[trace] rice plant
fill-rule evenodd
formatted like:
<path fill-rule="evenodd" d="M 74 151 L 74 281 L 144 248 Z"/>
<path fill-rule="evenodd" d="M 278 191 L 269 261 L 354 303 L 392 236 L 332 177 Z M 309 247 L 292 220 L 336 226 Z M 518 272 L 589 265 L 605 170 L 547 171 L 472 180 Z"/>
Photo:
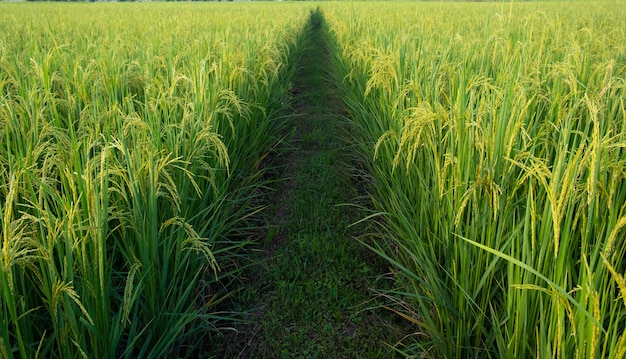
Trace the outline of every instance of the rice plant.
<path fill-rule="evenodd" d="M 329 3 L 324 10 L 336 38 L 336 63 L 341 69 L 345 102 L 358 128 L 353 137 L 373 175 L 371 191 L 377 214 L 370 217 L 379 223 L 381 239 L 374 249 L 393 265 L 400 288 L 392 295 L 405 306 L 395 310 L 416 325 L 415 340 L 402 349 L 408 355 L 457 358 L 494 357 L 623 358 L 626 351 L 626 266 L 626 104 L 626 49 L 624 45 L 626 8 L 622 3 L 608 1 L 579 3 L 437 4 L 396 3 L 347 5 Z"/>
<path fill-rule="evenodd" d="M 288 7 L 293 16 L 276 17 L 277 8 L 267 4 L 246 6 L 154 4 L 62 4 L 0 4 L 0 236 L 2 243 L 0 277 L 0 358 L 64 357 L 179 357 L 195 355 L 210 345 L 211 336 L 223 315 L 215 308 L 225 294 L 215 282 L 234 272 L 227 264 L 238 248 L 245 244 L 245 218 L 257 209 L 251 202 L 261 170 L 258 163 L 278 140 L 274 135 L 282 124 L 275 119 L 289 82 L 289 65 L 296 53 L 295 29 L 307 14 L 302 7 Z"/>

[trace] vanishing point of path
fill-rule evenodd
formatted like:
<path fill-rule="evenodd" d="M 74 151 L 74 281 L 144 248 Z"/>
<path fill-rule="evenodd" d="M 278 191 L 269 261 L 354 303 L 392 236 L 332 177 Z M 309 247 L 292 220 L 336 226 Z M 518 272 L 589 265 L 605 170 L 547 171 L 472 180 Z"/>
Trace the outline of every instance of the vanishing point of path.
<path fill-rule="evenodd" d="M 290 132 L 282 152 L 275 161 L 280 167 L 274 193 L 270 195 L 266 230 L 257 238 L 260 249 L 255 253 L 257 263 L 250 266 L 243 274 L 242 290 L 233 296 L 237 311 L 245 312 L 244 322 L 235 324 L 232 334 L 226 336 L 217 357 L 238 358 L 393 358 L 393 351 L 386 343 L 393 345 L 400 339 L 396 323 L 388 323 L 395 318 L 376 301 L 372 289 L 386 286 L 383 280 L 378 279 L 387 268 L 355 238 L 363 235 L 367 229 L 349 226 L 360 218 L 353 204 L 363 197 L 350 173 L 355 156 L 344 140 L 348 126 L 340 97 L 329 66 L 329 50 L 326 42 L 327 30 L 320 11 L 311 14 L 303 53 L 295 75 L 292 96 L 294 115 L 289 121 Z"/>

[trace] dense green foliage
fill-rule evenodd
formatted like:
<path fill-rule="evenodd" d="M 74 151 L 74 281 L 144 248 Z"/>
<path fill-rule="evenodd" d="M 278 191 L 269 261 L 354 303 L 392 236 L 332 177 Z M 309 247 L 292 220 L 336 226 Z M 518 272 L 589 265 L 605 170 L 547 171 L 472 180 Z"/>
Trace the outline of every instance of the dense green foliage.
<path fill-rule="evenodd" d="M 243 243 L 244 219 L 256 208 L 250 204 L 261 169 L 258 161 L 275 145 L 279 122 L 274 120 L 287 86 L 295 34 L 307 13 L 300 7 L 200 5 L 136 4 L 69 5 L 45 4 L 0 4 L 0 235 L 2 243 L 0 275 L 0 357 L 170 357 L 187 355 L 211 341 L 211 331 L 221 316 L 214 310 L 222 295 L 216 281 L 229 274 L 228 259 Z"/>
<path fill-rule="evenodd" d="M 392 4 L 326 5 L 325 14 L 339 46 L 335 61 L 344 68 L 342 75 L 344 99 L 359 129 L 354 136 L 374 178 L 372 190 L 384 239 L 375 249 L 396 267 L 402 287 L 394 296 L 406 304 L 403 314 L 419 328 L 413 354 L 441 357 L 495 357 L 622 358 L 626 350 L 626 242 L 626 45 L 626 6 L 620 2 L 493 4 Z"/>
<path fill-rule="evenodd" d="M 375 213 L 359 222 L 374 225 L 380 240 L 370 247 L 392 265 L 399 289 L 385 294 L 398 306 L 390 308 L 416 328 L 413 342 L 401 349 L 406 355 L 459 358 L 478 357 L 624 358 L 626 348 L 626 5 L 617 1 L 586 2 L 492 3 L 324 3 L 322 9 L 331 31 L 329 53 L 343 99 L 354 123 L 350 136 L 366 168 Z M 285 121 L 278 119 L 301 47 L 307 44 L 300 32 L 310 5 L 263 4 L 0 4 L 0 358 L 63 357 L 194 357 L 211 344 L 221 320 L 225 284 L 241 271 L 236 259 L 253 229 L 249 219 L 257 210 L 265 157 L 283 137 Z M 331 231 L 329 218 L 341 211 L 312 196 L 319 206 L 307 206 L 304 197 L 327 182 L 332 197 L 350 202 L 329 169 L 336 155 L 330 150 L 304 164 L 294 180 L 316 181 L 291 198 L 290 212 L 311 215 L 291 228 L 268 228 L 268 236 L 294 232 L 301 237 L 298 258 L 327 260 L 324 265 L 341 267 L 351 262 L 319 251 L 336 243 L 325 236 L 343 232 L 353 214 L 337 219 L 338 227 Z M 269 327 L 278 328 L 301 311 L 330 322 L 343 314 L 342 279 L 296 265 L 286 279 L 277 278 L 285 309 Z M 311 121 L 311 144 L 339 128 Z M 296 278 L 309 274 L 319 277 L 307 282 L 316 293 L 308 295 L 293 285 Z M 283 337 L 313 337 L 332 326 L 309 331 L 305 325 Z M 329 311 L 305 307 L 307 296 L 324 305 Z M 334 117 L 320 109 L 317 120 Z M 284 251 L 279 266 L 290 268 Z M 271 345 L 287 356 L 289 347 Z M 304 71 L 303 79 L 321 80 Z M 304 229 L 326 229 L 323 235 Z M 323 94 L 305 93 L 313 100 Z M 339 146 L 334 135 L 328 145 Z"/>

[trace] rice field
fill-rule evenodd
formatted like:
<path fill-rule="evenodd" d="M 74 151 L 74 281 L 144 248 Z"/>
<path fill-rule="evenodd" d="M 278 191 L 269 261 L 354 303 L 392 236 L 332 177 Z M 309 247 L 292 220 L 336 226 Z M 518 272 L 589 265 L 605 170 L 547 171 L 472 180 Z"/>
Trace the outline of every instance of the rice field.
<path fill-rule="evenodd" d="M 236 272 L 228 264 L 236 249 L 245 244 L 246 218 L 259 208 L 253 201 L 261 172 L 260 161 L 276 142 L 280 121 L 275 121 L 289 80 L 289 63 L 297 54 L 296 39 L 307 13 L 302 7 L 282 7 L 290 15 L 278 17 L 276 7 L 265 5 L 96 4 L 0 4 L 0 230 L 2 245 L 0 276 L 0 358 L 147 357 L 183 357 L 208 345 L 222 315 L 215 308 L 225 294 L 215 282 Z"/>
<path fill-rule="evenodd" d="M 626 352 L 626 115 L 626 7 L 623 3 L 609 2 L 572 2 L 470 4 L 466 3 L 382 3 L 325 6 L 325 14 L 336 39 L 336 64 L 344 69 L 338 76 L 343 83 L 344 98 L 356 126 L 354 139 L 372 175 L 372 191 L 381 238 L 375 250 L 390 261 L 399 282 L 396 311 L 415 325 L 414 343 L 405 349 L 407 355 L 455 358 L 484 357 L 511 358 L 623 358 Z"/>
<path fill-rule="evenodd" d="M 626 4 L 611 0 L 584 2 L 467 3 L 352 2 L 321 3 L 328 27 L 333 70 L 355 129 L 349 135 L 363 162 L 373 209 L 363 221 L 374 225 L 375 244 L 369 246 L 389 263 L 398 289 L 385 294 L 390 309 L 413 326 L 414 332 L 395 349 L 403 356 L 442 358 L 624 358 L 626 352 Z M 220 308 L 227 295 L 225 282 L 234 281 L 240 269 L 235 264 L 258 225 L 249 220 L 263 207 L 258 197 L 263 185 L 263 160 L 282 138 L 283 112 L 311 3 L 179 4 L 2 4 L 0 15 L 0 358 L 70 358 L 199 357 L 231 317 Z"/>

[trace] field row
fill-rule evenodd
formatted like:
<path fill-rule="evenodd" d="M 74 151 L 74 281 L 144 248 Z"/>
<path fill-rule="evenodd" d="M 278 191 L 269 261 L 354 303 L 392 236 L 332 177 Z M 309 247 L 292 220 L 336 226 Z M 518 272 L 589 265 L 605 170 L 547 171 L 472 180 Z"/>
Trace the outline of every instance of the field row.
<path fill-rule="evenodd" d="M 482 4 L 396 4 L 381 9 L 380 4 L 325 6 L 325 13 L 337 39 L 336 59 L 345 99 L 356 125 L 354 138 L 373 178 L 373 194 L 383 239 L 375 249 L 395 267 L 400 285 L 394 296 L 403 315 L 416 325 L 415 343 L 406 349 L 409 354 L 453 358 L 483 357 L 622 358 L 626 352 L 626 227 L 626 5 L 617 2 Z"/>
<path fill-rule="evenodd" d="M 245 219 L 261 205 L 254 202 L 262 169 L 258 163 L 277 142 L 281 124 L 275 116 L 281 110 L 290 75 L 290 64 L 297 56 L 297 39 L 307 15 L 304 7 L 291 8 L 289 16 L 277 17 L 277 7 L 251 4 L 244 6 L 145 4 L 35 4 L 0 4 L 0 231 L 2 239 L 2 265 L 0 271 L 0 357 L 94 357 L 98 358 L 195 356 L 209 345 L 221 316 L 216 307 L 225 295 L 216 282 L 233 274 L 229 264 L 247 239 Z"/>

